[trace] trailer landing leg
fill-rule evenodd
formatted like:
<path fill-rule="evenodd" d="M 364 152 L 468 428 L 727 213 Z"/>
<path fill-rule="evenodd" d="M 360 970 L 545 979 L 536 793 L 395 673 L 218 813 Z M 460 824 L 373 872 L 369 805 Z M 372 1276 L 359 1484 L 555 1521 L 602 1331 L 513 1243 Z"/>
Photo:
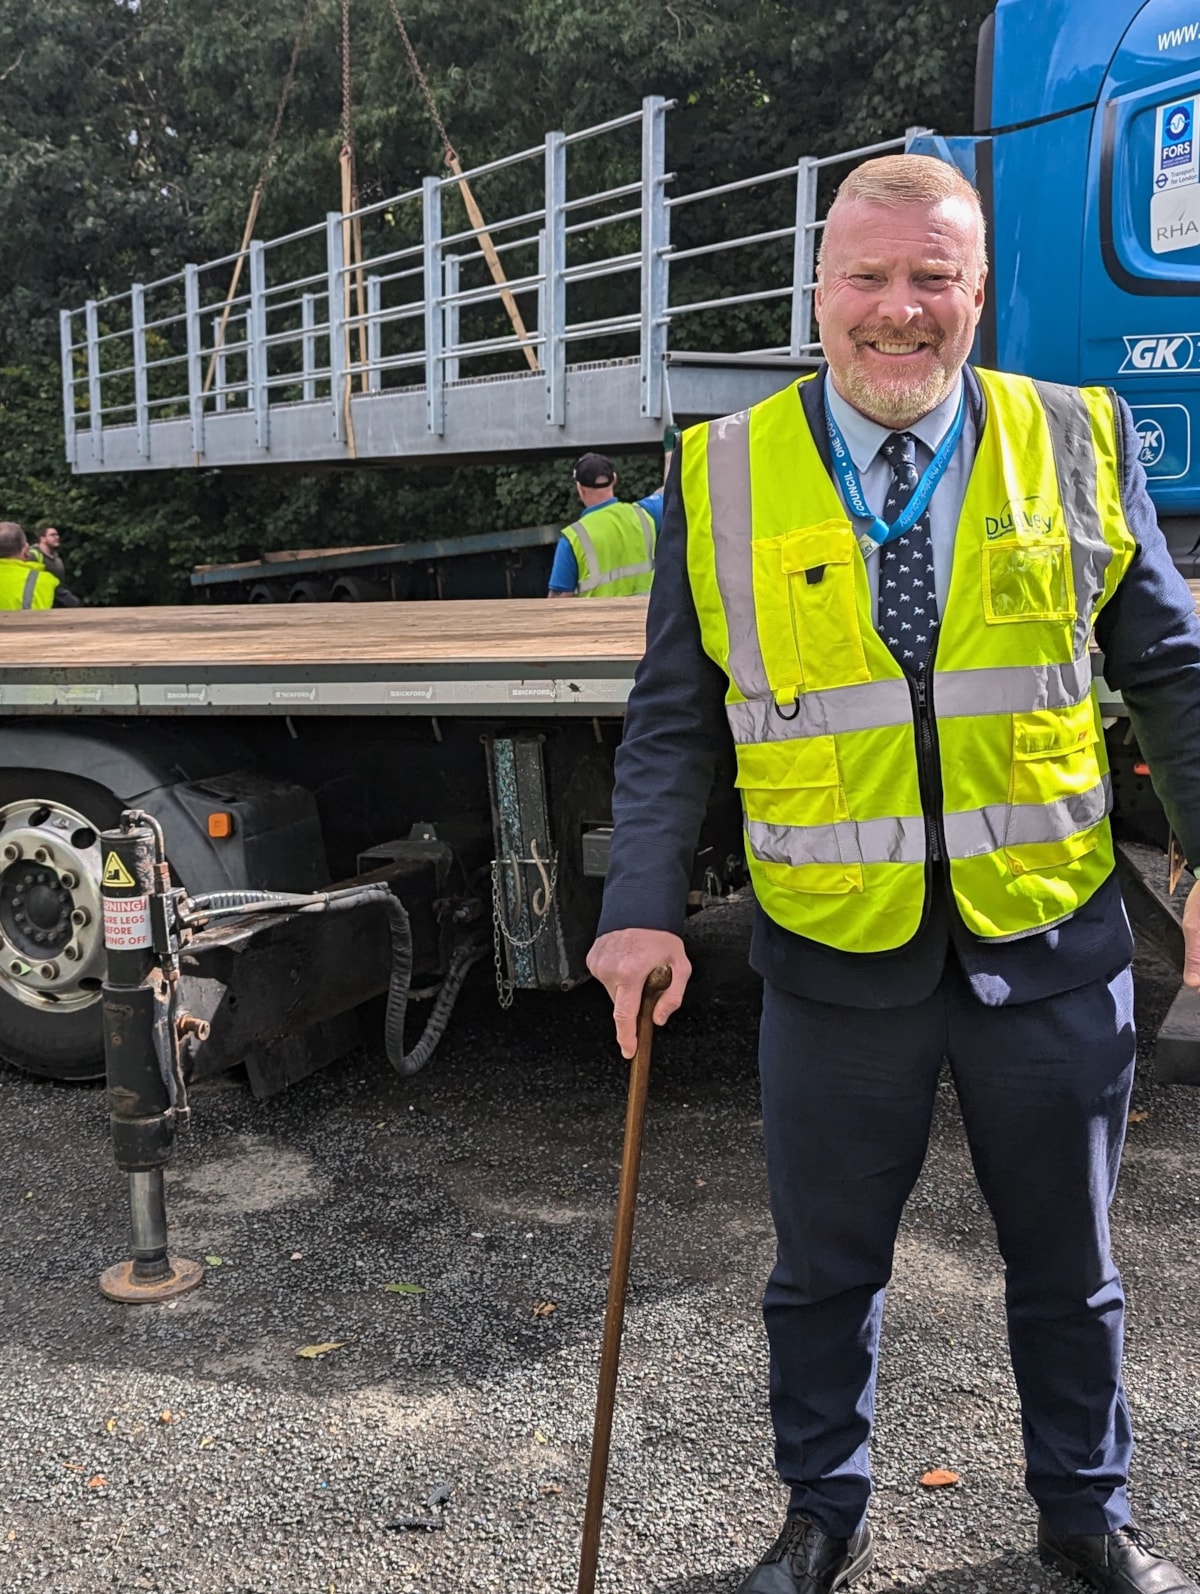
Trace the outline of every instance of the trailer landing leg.
<path fill-rule="evenodd" d="M 186 1292 L 202 1282 L 204 1270 L 201 1264 L 191 1259 L 172 1257 L 168 1254 L 163 1169 L 155 1169 L 129 1173 L 129 1186 L 133 1255 L 131 1259 L 114 1265 L 101 1274 L 99 1284 L 101 1292 L 110 1299 L 125 1303 L 159 1302 Z"/>
<path fill-rule="evenodd" d="M 104 1039 L 111 1138 L 117 1166 L 128 1175 L 133 1257 L 104 1271 L 98 1285 L 107 1298 L 127 1303 L 163 1301 L 197 1286 L 204 1277 L 201 1263 L 168 1255 L 163 1169 L 171 1153 L 177 1122 L 187 1120 L 187 1105 L 179 1053 L 180 1029 L 188 1023 L 177 1014 L 178 940 L 175 905 L 160 832 L 144 813 L 125 812 L 120 829 L 102 833 L 104 926 L 108 972 L 103 988 Z"/>

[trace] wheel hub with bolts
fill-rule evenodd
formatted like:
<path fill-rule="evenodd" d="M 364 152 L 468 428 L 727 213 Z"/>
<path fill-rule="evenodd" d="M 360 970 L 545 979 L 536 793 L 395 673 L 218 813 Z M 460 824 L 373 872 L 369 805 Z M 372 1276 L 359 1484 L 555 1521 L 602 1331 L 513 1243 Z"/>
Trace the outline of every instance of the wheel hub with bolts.
<path fill-rule="evenodd" d="M 99 1000 L 105 964 L 100 883 L 102 862 L 99 836 L 85 815 L 59 802 L 22 799 L 0 807 L 0 987 L 29 1005 L 60 1010 L 90 1006 Z"/>

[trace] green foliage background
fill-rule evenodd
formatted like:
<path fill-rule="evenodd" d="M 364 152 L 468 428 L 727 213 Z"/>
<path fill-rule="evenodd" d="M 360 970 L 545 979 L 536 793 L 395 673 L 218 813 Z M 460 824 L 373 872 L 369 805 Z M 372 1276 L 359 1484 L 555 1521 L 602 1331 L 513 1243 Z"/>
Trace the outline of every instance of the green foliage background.
<path fill-rule="evenodd" d="M 305 476 L 223 475 L 215 470 L 73 479 L 63 461 L 57 312 L 236 248 L 305 0 L 38 0 L 0 0 L 0 518 L 52 519 L 65 534 L 72 587 L 90 603 L 184 602 L 192 564 L 252 557 L 272 549 L 397 540 L 566 519 L 573 504 L 564 461 L 505 466 L 344 471 Z M 575 129 L 635 109 L 645 93 L 661 93 L 680 101 L 668 122 L 668 162 L 684 191 L 876 140 L 919 122 L 950 134 L 970 128 L 975 37 L 991 0 L 860 0 L 852 8 L 811 0 L 505 0 L 465 7 L 453 0 L 411 0 L 401 8 L 452 138 L 467 167 L 540 142 L 547 128 Z M 363 201 L 400 192 L 441 168 L 441 146 L 410 73 L 386 0 L 353 0 L 354 135 Z M 317 0 L 257 232 L 267 238 L 310 224 L 338 203 L 341 84 L 339 0 Z M 728 215 L 741 228 L 777 226 L 777 195 L 753 190 Z M 657 458 L 621 460 L 623 488 L 642 492 L 656 484 Z"/>

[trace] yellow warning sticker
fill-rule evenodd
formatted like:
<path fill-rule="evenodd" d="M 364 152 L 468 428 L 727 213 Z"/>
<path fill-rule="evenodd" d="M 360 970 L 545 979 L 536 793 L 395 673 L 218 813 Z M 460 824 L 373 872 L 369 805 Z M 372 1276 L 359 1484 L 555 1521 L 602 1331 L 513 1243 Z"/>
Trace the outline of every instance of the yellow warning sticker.
<path fill-rule="evenodd" d="M 103 885 L 114 887 L 127 888 L 136 886 L 136 881 L 114 850 L 110 851 L 106 858 L 102 878 Z"/>

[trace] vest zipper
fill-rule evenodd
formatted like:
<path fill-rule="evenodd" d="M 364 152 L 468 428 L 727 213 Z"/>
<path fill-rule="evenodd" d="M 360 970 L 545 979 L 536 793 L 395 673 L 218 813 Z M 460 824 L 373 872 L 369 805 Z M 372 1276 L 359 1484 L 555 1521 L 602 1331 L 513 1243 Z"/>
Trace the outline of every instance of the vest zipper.
<path fill-rule="evenodd" d="M 942 790 L 937 732 L 932 699 L 932 681 L 939 631 L 935 636 L 924 669 L 918 677 L 908 677 L 913 700 L 918 734 L 918 774 L 926 827 L 928 860 L 933 865 L 945 860 L 947 852 L 942 821 Z"/>

